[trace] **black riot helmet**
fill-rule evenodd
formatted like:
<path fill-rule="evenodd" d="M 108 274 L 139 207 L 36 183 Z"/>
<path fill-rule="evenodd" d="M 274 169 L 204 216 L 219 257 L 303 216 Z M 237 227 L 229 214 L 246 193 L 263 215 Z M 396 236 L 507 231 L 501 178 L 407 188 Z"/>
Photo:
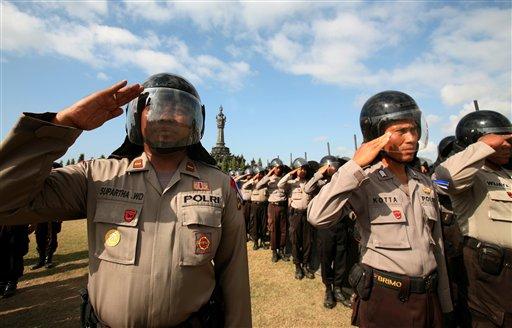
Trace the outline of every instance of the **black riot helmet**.
<path fill-rule="evenodd" d="M 269 167 L 273 168 L 274 167 L 284 166 L 284 165 L 281 159 L 277 158 L 275 158 L 270 162 Z"/>
<path fill-rule="evenodd" d="M 379 93 L 369 98 L 363 106 L 360 115 L 360 125 L 365 143 L 379 137 L 383 134 L 388 124 L 400 120 L 413 120 L 416 124 L 419 134 L 426 140 L 420 146 L 425 147 L 428 134 L 426 124 L 422 119 L 422 113 L 419 107 L 413 98 L 405 93 L 398 91 L 390 91 L 392 90 Z"/>
<path fill-rule="evenodd" d="M 299 157 L 294 160 L 292 164 L 293 169 L 296 169 L 301 167 L 304 166 L 308 165 L 308 162 L 303 158 Z"/>
<path fill-rule="evenodd" d="M 456 139 L 455 136 L 451 135 L 453 136 L 448 136 L 444 138 L 439 142 L 438 147 L 438 157 L 444 161 L 445 159 L 449 157 L 453 150 L 453 144 Z"/>
<path fill-rule="evenodd" d="M 319 163 L 317 161 L 311 160 L 309 162 L 308 160 L 308 165 L 310 166 L 313 171 L 317 171 L 320 167 Z"/>
<path fill-rule="evenodd" d="M 254 175 L 260 174 L 260 173 L 264 175 L 265 173 L 266 175 L 266 171 L 263 167 L 259 166 L 257 166 L 253 168 Z"/>
<path fill-rule="evenodd" d="M 500 113 L 488 110 L 482 110 L 469 113 L 462 118 L 457 125 L 456 130 L 456 142 L 460 147 L 464 148 L 476 142 L 482 136 L 488 134 L 508 134 L 512 133 L 512 125 L 509 119 Z"/>
<path fill-rule="evenodd" d="M 322 158 L 319 163 L 320 167 L 327 165 L 329 165 L 337 169 L 341 166 L 341 164 L 338 158 L 334 156 L 328 155 Z"/>
<path fill-rule="evenodd" d="M 174 74 L 161 73 L 150 76 L 143 84 L 144 90 L 140 96 L 129 103 L 126 108 L 127 116 L 127 132 L 129 140 L 136 145 L 141 145 L 145 142 L 153 149 L 167 152 L 188 147 L 199 143 L 204 132 L 204 124 L 205 110 L 198 93 L 192 84 L 182 77 Z M 146 107 L 148 108 L 146 129 L 144 139 L 141 129 L 141 114 Z"/>

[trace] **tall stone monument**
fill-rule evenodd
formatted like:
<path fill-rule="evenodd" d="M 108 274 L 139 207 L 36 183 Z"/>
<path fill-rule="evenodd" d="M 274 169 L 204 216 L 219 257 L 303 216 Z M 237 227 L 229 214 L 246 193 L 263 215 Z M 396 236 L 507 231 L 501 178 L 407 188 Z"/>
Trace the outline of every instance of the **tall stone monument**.
<path fill-rule="evenodd" d="M 231 155 L 229 148 L 225 146 L 224 135 L 224 130 L 226 121 L 226 117 L 223 113 L 223 108 L 224 107 L 220 106 L 218 115 L 216 116 L 217 128 L 218 128 L 217 135 L 217 140 L 216 144 L 212 149 L 211 154 L 215 159 L 220 160 L 220 159 Z"/>

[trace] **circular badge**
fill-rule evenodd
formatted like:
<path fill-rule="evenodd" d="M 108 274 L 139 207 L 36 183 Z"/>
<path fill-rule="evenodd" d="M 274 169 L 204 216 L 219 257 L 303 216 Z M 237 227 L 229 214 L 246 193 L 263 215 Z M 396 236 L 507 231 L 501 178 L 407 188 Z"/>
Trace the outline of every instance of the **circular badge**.
<path fill-rule="evenodd" d="M 203 251 L 208 249 L 210 245 L 210 243 L 209 239 L 205 236 L 204 235 L 200 237 L 197 243 L 197 246 Z"/>
<path fill-rule="evenodd" d="M 119 244 L 121 237 L 121 235 L 118 230 L 114 229 L 110 229 L 105 235 L 105 245 L 111 247 L 113 247 Z"/>

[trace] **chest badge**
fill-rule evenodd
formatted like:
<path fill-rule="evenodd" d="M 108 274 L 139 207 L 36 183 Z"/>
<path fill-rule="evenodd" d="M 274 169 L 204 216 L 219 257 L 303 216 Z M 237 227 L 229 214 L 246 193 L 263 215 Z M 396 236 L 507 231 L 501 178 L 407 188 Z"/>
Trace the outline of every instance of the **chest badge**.
<path fill-rule="evenodd" d="M 401 219 L 402 216 L 401 211 L 397 210 L 395 210 L 392 212 L 395 218 L 395 219 L 399 220 L 397 219 Z"/>
<path fill-rule="evenodd" d="M 196 170 L 196 168 L 193 162 L 190 161 L 186 163 L 186 170 L 190 172 L 195 172 Z"/>
<path fill-rule="evenodd" d="M 507 192 L 508 195 L 511 199 L 512 197 L 512 192 Z"/>
<path fill-rule="evenodd" d="M 119 231 L 115 229 L 108 230 L 105 236 L 105 245 L 110 247 L 114 247 L 118 245 L 120 241 L 121 237 L 121 235 Z"/>
<path fill-rule="evenodd" d="M 136 160 L 135 160 L 133 164 L 133 168 L 138 169 L 142 168 L 143 167 L 143 163 L 142 159 L 138 159 Z"/>
<path fill-rule="evenodd" d="M 209 183 L 205 181 L 193 181 L 193 190 L 198 191 L 210 191 Z"/>
<path fill-rule="evenodd" d="M 427 187 L 423 187 L 423 192 L 429 195 L 433 192 L 432 191 L 431 189 Z"/>
<path fill-rule="evenodd" d="M 195 253 L 198 254 L 205 254 L 210 253 L 211 249 L 210 247 L 211 245 L 211 240 L 210 242 L 211 237 L 211 233 L 205 233 L 197 232 L 195 235 Z"/>
<path fill-rule="evenodd" d="M 133 209 L 127 209 L 129 210 L 125 210 L 124 215 L 124 221 L 126 222 L 130 222 L 134 220 L 137 213 L 137 210 Z"/>

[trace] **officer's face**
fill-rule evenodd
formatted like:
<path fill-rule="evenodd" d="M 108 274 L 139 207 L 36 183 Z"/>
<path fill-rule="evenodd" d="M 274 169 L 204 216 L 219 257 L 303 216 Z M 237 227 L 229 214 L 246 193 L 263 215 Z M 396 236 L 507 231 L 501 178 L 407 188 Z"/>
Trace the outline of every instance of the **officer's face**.
<path fill-rule="evenodd" d="M 275 173 L 276 176 L 280 176 L 282 172 L 282 167 L 280 166 L 276 168 Z"/>
<path fill-rule="evenodd" d="M 300 167 L 297 172 L 297 176 L 302 179 L 303 178 L 305 178 L 306 174 L 306 170 L 302 167 Z"/>
<path fill-rule="evenodd" d="M 191 132 L 191 128 L 188 123 L 188 116 L 186 116 L 184 112 L 177 109 L 168 112 L 166 111 L 157 117 L 151 117 L 151 106 L 146 106 L 141 115 L 141 129 L 145 142 L 149 141 L 153 144 L 171 144 L 184 139 L 188 138 Z"/>
<path fill-rule="evenodd" d="M 499 165 L 504 165 L 508 163 L 510 159 L 511 155 L 512 147 L 512 139 L 507 139 L 509 140 L 504 140 L 499 149 L 496 149 L 496 152 L 491 155 L 487 157 L 487 160 Z"/>
<path fill-rule="evenodd" d="M 409 162 L 413 160 L 418 148 L 419 134 L 417 125 L 411 120 L 403 120 L 401 121 L 397 121 L 392 123 L 386 127 L 385 132 L 390 132 L 391 136 L 388 143 L 384 146 L 384 150 L 388 153 L 389 156 L 402 162 Z"/>

